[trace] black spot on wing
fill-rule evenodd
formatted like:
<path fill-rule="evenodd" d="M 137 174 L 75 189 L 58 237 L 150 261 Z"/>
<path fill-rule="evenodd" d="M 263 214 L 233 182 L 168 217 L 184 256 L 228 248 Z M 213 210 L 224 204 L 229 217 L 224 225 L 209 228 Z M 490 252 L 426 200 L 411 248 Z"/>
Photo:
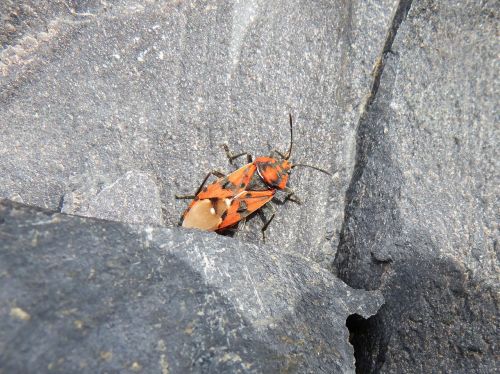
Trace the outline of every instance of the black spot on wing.
<path fill-rule="evenodd" d="M 219 201 L 219 198 L 211 198 L 209 199 L 211 203 L 213 208 L 216 209 L 218 201 Z"/>
<path fill-rule="evenodd" d="M 255 173 L 252 177 L 246 189 L 248 190 L 259 191 L 265 191 L 269 189 L 269 187 L 258 174 L 259 173 Z"/>
<path fill-rule="evenodd" d="M 235 188 L 236 187 L 232 182 L 227 179 L 223 182 L 222 187 L 224 189 L 231 189 L 231 190 Z"/>
<path fill-rule="evenodd" d="M 246 211 L 247 211 L 247 205 L 245 201 L 240 201 L 240 202 L 239 206 L 237 210 L 238 213 L 242 213 Z"/>

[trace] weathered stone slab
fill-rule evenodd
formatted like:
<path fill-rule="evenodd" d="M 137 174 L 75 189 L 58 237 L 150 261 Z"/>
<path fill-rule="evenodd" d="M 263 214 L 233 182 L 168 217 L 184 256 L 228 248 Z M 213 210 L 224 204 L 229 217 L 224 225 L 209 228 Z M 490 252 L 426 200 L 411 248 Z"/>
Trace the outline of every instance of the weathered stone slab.
<path fill-rule="evenodd" d="M 491 373 L 498 370 L 499 314 L 500 290 L 498 252 L 498 199 L 499 195 L 498 132 L 498 6 L 492 2 L 413 1 L 408 17 L 401 25 L 388 55 L 376 98 L 358 132 L 358 160 L 348 197 L 346 220 L 336 261 L 337 274 L 354 288 L 381 289 L 387 301 L 378 316 L 365 323 L 359 321 L 351 327 L 357 331 L 357 354 L 361 372 L 405 373 Z"/>
<path fill-rule="evenodd" d="M 379 293 L 352 289 L 315 263 L 301 256 L 288 254 L 268 246 L 256 246 L 214 234 L 185 230 L 126 225 L 122 223 L 70 216 L 28 207 L 4 200 L 0 205 L 0 373 L 70 373 L 123 372 L 214 373 L 309 372 L 354 373 L 354 358 L 346 323 L 347 317 L 354 313 L 366 317 L 374 314 L 383 301 Z"/>
<path fill-rule="evenodd" d="M 164 225 L 176 225 L 186 202 L 174 200 L 174 193 L 193 193 L 209 170 L 216 169 L 226 172 L 233 171 L 219 145 L 226 141 L 235 152 L 248 151 L 256 155 L 268 155 L 272 148 L 286 150 L 289 142 L 288 113 L 293 113 L 295 121 L 294 160 L 319 165 L 337 173 L 332 177 L 304 168 L 295 170 L 290 182 L 304 202 L 303 207 L 291 204 L 279 208 L 279 213 L 270 228 L 268 242 L 327 264 L 333 259 L 343 218 L 345 194 L 354 164 L 355 130 L 373 80 L 372 72 L 381 53 L 397 0 L 312 2 L 308 1 L 137 1 L 133 0 L 42 3 L 25 0 L 5 5 L 9 24 L 16 24 L 15 30 L 4 35 L 5 46 L 0 59 L 0 185 L 0 196 L 55 210 L 64 198 L 76 192 L 82 201 L 92 201 L 95 193 L 80 186 L 96 186 L 104 180 L 112 183 L 130 172 L 144 172 L 153 178 L 161 195 Z M 247 241 L 260 243 L 260 220 L 255 218 L 240 237 Z M 100 201 L 101 211 L 113 211 L 113 202 Z M 121 215 L 129 223 L 132 218 Z"/>

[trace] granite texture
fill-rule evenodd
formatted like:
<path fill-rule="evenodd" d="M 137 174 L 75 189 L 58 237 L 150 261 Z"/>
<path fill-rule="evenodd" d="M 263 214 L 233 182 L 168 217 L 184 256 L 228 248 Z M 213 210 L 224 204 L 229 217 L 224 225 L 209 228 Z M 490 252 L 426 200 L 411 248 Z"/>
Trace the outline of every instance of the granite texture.
<path fill-rule="evenodd" d="M 346 317 L 358 373 L 442 372 L 487 374 L 496 370 L 499 322 L 498 207 L 500 181 L 498 156 L 498 3 L 486 0 L 281 1 L 245 0 L 174 1 L 94 0 L 48 2 L 7 0 L 0 3 L 0 198 L 90 219 L 37 211 L 5 202 L 11 224 L 0 239 L 0 249 L 12 262 L 1 276 L 12 280 L 0 285 L 3 320 L 18 347 L 0 345 L 0 353 L 20 360 L 18 365 L 31 365 L 27 355 L 60 370 L 80 364 L 88 371 L 183 371 L 245 371 L 353 372 L 353 362 L 347 341 Z M 257 216 L 232 238 L 173 229 L 187 203 L 173 199 L 175 194 L 193 193 L 207 172 L 213 169 L 229 172 L 237 166 L 230 166 L 219 144 L 227 143 L 232 150 L 266 156 L 272 148 L 288 148 L 288 113 L 293 113 L 295 136 L 293 160 L 321 166 L 333 172 L 332 178 L 307 168 L 295 169 L 289 182 L 304 204 L 282 204 L 263 244 L 260 233 L 261 221 Z M 320 268 L 329 269 L 354 289 L 380 290 L 388 302 L 371 318 L 380 300 L 368 307 L 366 293 L 351 291 Z M 41 214 L 64 222 L 42 224 L 47 241 L 41 240 L 30 222 L 38 222 Z M 138 352 L 150 352 L 151 358 L 128 356 L 131 344 L 143 338 L 152 346 L 139 346 Z M 331 312 L 339 306 L 330 296 L 343 296 L 348 304 L 330 326 Z M 101 288 L 90 287 L 81 272 L 87 262 Z M 124 273 L 128 261 L 151 264 L 151 269 Z M 91 329 L 78 316 L 73 319 L 56 311 L 81 309 Z M 198 305 L 213 312 L 208 319 L 185 311 Z M 172 302 L 173 314 L 163 318 L 158 310 L 168 297 Z M 185 315 L 196 323 L 196 328 L 172 326 Z M 84 244 L 91 243 L 110 257 L 109 265 Z M 270 314 L 280 321 L 276 328 L 263 328 Z M 161 251 L 170 251 L 166 265 L 157 265 Z M 140 295 L 151 295 L 151 308 L 141 305 Z M 118 285 L 119 290 L 104 290 L 107 278 Z M 50 295 L 29 309 L 38 294 Z M 64 266 L 69 260 L 77 271 L 66 273 Z M 257 308 L 258 296 L 248 294 L 257 289 L 264 307 Z M 27 346 L 26 339 L 38 339 L 39 347 Z M 116 353 L 105 345 L 120 341 Z M 248 260 L 256 274 L 241 268 Z M 102 295 L 113 304 L 97 304 Z M 101 331 L 110 331 L 100 346 Z M 85 305 L 78 302 L 80 284 Z M 162 294 L 170 286 L 178 294 Z M 183 328 L 197 338 L 186 339 Z M 28 243 L 42 252 L 29 252 Z"/>
<path fill-rule="evenodd" d="M 300 255 L 287 254 L 272 247 L 241 243 L 230 238 L 195 231 L 132 225 L 55 213 L 3 200 L 0 204 L 0 301 L 0 373 L 140 372 L 147 373 L 238 373 L 305 372 L 354 373 L 354 356 L 345 322 L 352 313 L 366 317 L 374 314 L 384 301 L 378 291 L 354 290 L 315 263 Z"/>
<path fill-rule="evenodd" d="M 90 181 L 78 181 L 73 184 L 72 191 L 63 196 L 61 208 L 62 213 L 79 215 L 136 224 L 163 225 L 160 192 L 155 180 L 145 173 L 138 171 L 129 171 L 123 176 L 113 181 L 109 181 L 105 176 L 95 178 Z"/>
<path fill-rule="evenodd" d="M 498 74 L 498 7 L 493 2 L 413 1 L 407 17 L 401 24 L 386 57 L 377 95 L 358 131 L 357 165 L 347 196 L 346 217 L 334 268 L 340 277 L 353 287 L 382 290 L 387 302 L 377 316 L 367 321 L 351 319 L 351 330 L 355 332 L 359 372 L 373 373 L 492 373 L 498 370 L 500 290 L 498 252 L 498 199 L 499 195 L 498 112 L 499 83 Z"/>
<path fill-rule="evenodd" d="M 64 1 L 47 4 L 32 1 L 6 2 L 6 24 L 16 24 L 15 30 L 0 32 L 6 43 L 0 58 L 0 196 L 49 209 L 60 209 L 64 199 L 76 192 L 80 199 L 109 211 L 114 209 L 113 203 L 94 199 L 99 190 L 87 187 L 110 184 L 131 172 L 142 172 L 150 176 L 160 194 L 163 225 L 176 225 L 187 202 L 174 200 L 174 194 L 193 193 L 209 170 L 233 171 L 219 144 L 226 143 L 236 152 L 248 151 L 257 156 L 266 155 L 274 148 L 286 150 L 289 142 L 288 113 L 293 113 L 295 124 L 294 160 L 321 166 L 333 172 L 332 178 L 307 168 L 295 169 L 290 184 L 305 203 L 300 207 L 292 203 L 279 208 L 279 213 L 269 230 L 268 242 L 290 251 L 297 251 L 325 265 L 333 260 L 343 219 L 344 198 L 354 164 L 355 131 L 373 80 L 372 72 L 380 56 L 397 1 L 260 1 L 125 1 Z M 259 218 L 250 221 L 240 236 L 246 242 L 261 243 Z M 141 210 L 151 209 L 148 198 Z M 120 214 L 119 220 L 131 221 Z M 123 195 L 135 193 L 124 189 Z"/>

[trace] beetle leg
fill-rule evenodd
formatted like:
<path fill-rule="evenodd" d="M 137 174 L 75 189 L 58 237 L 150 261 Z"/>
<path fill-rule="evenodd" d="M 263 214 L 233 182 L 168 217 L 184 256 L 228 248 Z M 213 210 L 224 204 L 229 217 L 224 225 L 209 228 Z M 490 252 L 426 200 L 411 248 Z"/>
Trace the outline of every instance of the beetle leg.
<path fill-rule="evenodd" d="M 252 155 L 246 152 L 243 152 L 235 155 L 231 153 L 227 144 L 224 144 L 220 145 L 224 148 L 227 158 L 228 158 L 231 165 L 233 164 L 233 160 L 235 160 L 235 159 L 245 155 L 247 156 L 247 162 L 250 163 L 252 162 Z"/>
<path fill-rule="evenodd" d="M 199 194 L 203 188 L 206 182 L 211 175 L 213 175 L 219 178 L 222 178 L 226 176 L 221 172 L 216 170 L 211 170 L 206 176 L 202 182 L 202 183 L 198 189 L 195 194 L 195 196 Z"/>
<path fill-rule="evenodd" d="M 261 229 L 262 236 L 263 238 L 263 242 L 265 242 L 265 232 L 270 224 L 274 218 L 276 214 L 276 210 L 272 204 L 267 205 L 272 208 L 273 212 L 270 218 L 266 221 Z M 266 218 L 262 210 L 259 210 L 259 213 L 264 220 Z"/>
<path fill-rule="evenodd" d="M 286 196 L 284 202 L 284 203 L 287 201 L 291 201 L 296 203 L 300 205 L 302 204 L 301 200 L 299 199 L 293 190 L 287 187 L 285 187 L 284 192 L 288 194 Z"/>
<path fill-rule="evenodd" d="M 195 197 L 195 195 L 177 195 L 176 193 L 175 198 L 178 199 L 194 199 Z"/>
<path fill-rule="evenodd" d="M 278 154 L 282 159 L 285 159 L 285 155 L 276 149 L 272 149 L 270 153 L 270 157 L 272 158 L 276 158 L 274 157 L 274 153 Z"/>
<path fill-rule="evenodd" d="M 296 197 L 291 197 L 293 196 L 289 195 L 285 198 L 285 201 L 290 201 L 295 203 L 299 205 L 303 204 L 302 203 L 302 201 Z"/>
<path fill-rule="evenodd" d="M 218 178 L 224 178 L 226 175 L 223 173 L 217 170 L 213 170 L 208 174 L 211 174 L 217 177 Z"/>
<path fill-rule="evenodd" d="M 206 176 L 199 187 L 194 195 L 175 195 L 176 200 L 177 199 L 194 199 L 196 195 L 200 193 L 208 179 L 211 175 L 213 175 L 219 178 L 222 178 L 226 176 L 222 172 L 215 170 L 211 170 Z"/>
<path fill-rule="evenodd" d="M 283 201 L 280 200 L 275 197 L 273 198 L 273 202 L 274 202 L 279 205 L 284 205 L 287 201 L 291 201 L 301 206 L 302 202 L 297 196 L 294 191 L 287 187 L 282 191 L 286 193 L 286 195 Z"/>

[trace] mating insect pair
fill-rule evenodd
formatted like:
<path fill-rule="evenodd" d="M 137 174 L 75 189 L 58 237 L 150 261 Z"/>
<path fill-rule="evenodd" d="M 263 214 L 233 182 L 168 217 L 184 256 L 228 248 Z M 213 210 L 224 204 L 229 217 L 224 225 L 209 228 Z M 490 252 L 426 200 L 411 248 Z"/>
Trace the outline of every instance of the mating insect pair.
<path fill-rule="evenodd" d="M 235 155 L 231 154 L 228 147 L 223 145 L 231 165 L 236 158 L 247 155 L 248 164 L 227 175 L 217 171 L 210 171 L 194 195 L 175 196 L 179 199 L 194 199 L 183 213 L 180 224 L 185 228 L 195 228 L 208 231 L 215 231 L 221 233 L 235 226 L 240 222 L 244 222 L 248 216 L 262 208 L 266 204 L 271 202 L 278 189 L 286 193 L 285 201 L 289 200 L 300 204 L 299 200 L 294 197 L 295 193 L 287 185 L 291 170 L 298 166 L 309 167 L 330 175 L 328 171 L 314 166 L 289 162 L 293 144 L 293 134 L 292 117 L 290 113 L 289 117 L 290 127 L 290 145 L 288 151 L 284 154 L 276 150 L 272 150 L 270 157 L 259 157 L 253 160 L 251 155 L 245 152 Z M 273 212 L 270 218 L 266 221 L 261 230 L 265 241 L 265 232 L 275 215 L 275 211 L 273 206 Z M 211 175 L 215 176 L 219 179 L 208 185 L 204 186 Z"/>

